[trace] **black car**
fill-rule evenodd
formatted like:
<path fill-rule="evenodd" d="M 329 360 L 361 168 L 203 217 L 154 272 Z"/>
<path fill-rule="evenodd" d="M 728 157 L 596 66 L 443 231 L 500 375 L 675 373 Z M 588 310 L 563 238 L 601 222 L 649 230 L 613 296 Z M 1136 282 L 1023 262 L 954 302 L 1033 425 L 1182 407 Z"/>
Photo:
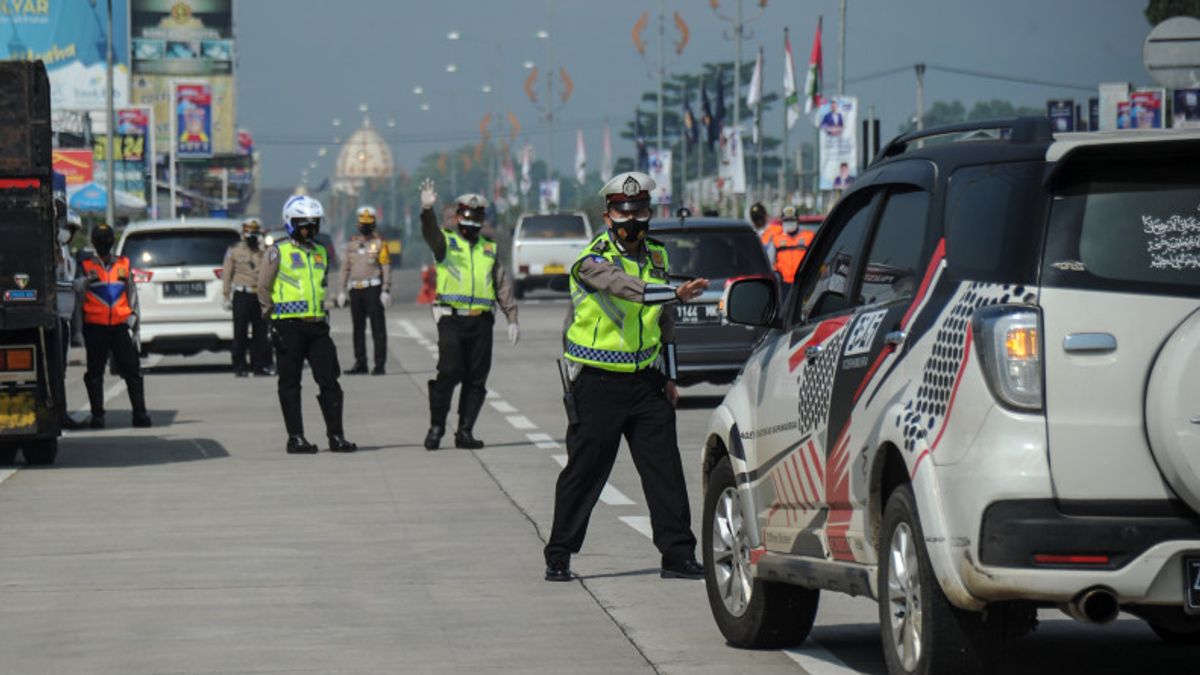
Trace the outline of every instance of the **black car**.
<path fill-rule="evenodd" d="M 756 232 L 748 221 L 728 219 L 691 217 L 654 220 L 649 234 L 668 248 L 669 270 L 674 282 L 696 277 L 708 278 L 712 285 L 696 302 L 672 305 L 676 322 L 676 344 L 679 376 L 677 384 L 684 386 L 701 383 L 728 384 L 736 378 L 763 329 L 737 325 L 723 325 L 718 306 L 728 279 L 747 276 L 774 276 Z"/>

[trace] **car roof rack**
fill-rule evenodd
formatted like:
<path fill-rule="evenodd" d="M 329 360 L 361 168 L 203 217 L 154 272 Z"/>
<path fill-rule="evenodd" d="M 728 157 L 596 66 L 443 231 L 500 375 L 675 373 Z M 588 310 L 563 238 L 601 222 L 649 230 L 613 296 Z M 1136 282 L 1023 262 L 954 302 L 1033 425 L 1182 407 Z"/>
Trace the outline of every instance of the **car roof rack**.
<path fill-rule="evenodd" d="M 972 121 L 956 124 L 940 126 L 908 133 L 897 137 L 888 143 L 878 155 L 877 160 L 904 154 L 917 142 L 942 137 L 957 136 L 957 138 L 945 139 L 954 142 L 989 140 L 1002 140 L 1013 144 L 1048 143 L 1054 140 L 1049 120 L 1043 117 L 1017 117 L 997 119 Z"/>

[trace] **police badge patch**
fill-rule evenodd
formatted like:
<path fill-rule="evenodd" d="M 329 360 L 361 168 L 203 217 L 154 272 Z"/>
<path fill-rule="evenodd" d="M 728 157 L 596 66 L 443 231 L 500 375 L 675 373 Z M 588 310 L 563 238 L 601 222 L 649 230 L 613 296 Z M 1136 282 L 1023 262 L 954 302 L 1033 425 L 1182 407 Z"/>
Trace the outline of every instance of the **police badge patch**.
<path fill-rule="evenodd" d="M 16 273 L 13 277 L 15 283 L 18 289 L 24 289 L 28 286 L 30 279 L 29 275 L 24 273 Z"/>
<path fill-rule="evenodd" d="M 291 264 L 293 268 L 301 268 L 305 266 L 303 257 L 300 252 L 292 251 L 291 254 Z"/>
<path fill-rule="evenodd" d="M 657 268 L 664 269 L 666 268 L 666 262 L 662 251 L 652 249 L 649 252 L 652 265 Z"/>

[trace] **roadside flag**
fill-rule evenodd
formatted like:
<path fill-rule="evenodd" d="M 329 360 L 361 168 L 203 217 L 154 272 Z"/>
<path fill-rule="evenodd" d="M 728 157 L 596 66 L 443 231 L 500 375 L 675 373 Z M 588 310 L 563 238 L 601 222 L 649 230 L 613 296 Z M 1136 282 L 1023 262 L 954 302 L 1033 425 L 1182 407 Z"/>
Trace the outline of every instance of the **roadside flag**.
<path fill-rule="evenodd" d="M 788 29 L 785 27 L 785 40 L 784 79 L 783 88 L 785 100 L 786 118 L 786 126 L 790 130 L 801 116 L 795 77 L 794 64 Z"/>
<path fill-rule="evenodd" d="M 683 136 L 688 148 L 692 147 L 698 139 L 698 130 L 696 126 L 696 122 L 690 104 L 690 92 L 685 89 L 683 100 L 683 105 L 684 109 L 683 114 Z"/>
<path fill-rule="evenodd" d="M 583 133 L 581 128 L 577 128 L 576 141 L 575 170 L 577 180 L 581 185 L 586 181 L 586 152 Z"/>
<path fill-rule="evenodd" d="M 712 130 L 709 135 L 713 138 L 713 142 L 719 142 L 721 135 L 721 130 L 724 125 L 726 114 L 723 71 L 718 70 L 715 107 L 715 112 L 713 119 Z"/>
<path fill-rule="evenodd" d="M 533 155 L 533 148 L 527 140 L 521 151 L 521 168 L 520 183 L 519 187 L 522 194 L 527 194 L 531 187 L 531 167 Z"/>
<path fill-rule="evenodd" d="M 752 141 L 757 145 L 759 141 L 758 125 L 759 106 L 762 96 L 762 79 L 763 57 L 761 48 L 757 56 L 746 99 L 746 105 L 753 111 L 754 117 L 754 121 L 752 129 Z"/>
<path fill-rule="evenodd" d="M 613 174 L 612 161 L 612 148 L 611 131 L 606 118 L 603 129 L 602 148 L 602 163 L 600 168 L 600 172 L 602 181 L 606 182 L 611 179 Z"/>
<path fill-rule="evenodd" d="M 642 128 L 640 110 L 635 110 L 635 142 L 637 149 L 637 161 L 638 171 L 647 172 L 649 168 L 649 159 L 646 141 Z"/>
<path fill-rule="evenodd" d="M 822 28 L 822 18 L 819 17 L 815 36 L 813 44 L 806 78 L 805 91 L 806 98 L 804 110 L 805 114 L 814 116 L 822 101 L 822 79 L 823 75 L 821 38 Z M 814 125 L 818 121 L 814 119 Z"/>
<path fill-rule="evenodd" d="M 718 138 L 714 131 L 716 131 L 711 106 L 706 87 L 702 83 L 701 88 L 701 122 L 704 127 L 707 145 L 711 148 Z"/>

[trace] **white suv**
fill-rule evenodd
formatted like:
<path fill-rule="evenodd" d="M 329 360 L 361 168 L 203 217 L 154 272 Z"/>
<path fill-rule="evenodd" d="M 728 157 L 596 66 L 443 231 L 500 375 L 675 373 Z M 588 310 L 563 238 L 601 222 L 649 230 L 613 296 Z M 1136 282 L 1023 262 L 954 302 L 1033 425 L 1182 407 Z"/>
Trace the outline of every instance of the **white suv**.
<path fill-rule="evenodd" d="M 878 599 L 885 658 L 891 673 L 972 673 L 994 666 L 996 645 L 1033 627 L 1037 608 L 1058 606 L 1083 622 L 1112 622 L 1120 609 L 1141 617 L 1166 641 L 1200 644 L 1200 164 L 1200 132 L 1122 132 L 1051 136 L 1046 119 L 1025 119 L 926 130 L 894 140 L 831 212 L 809 252 L 790 297 L 778 303 L 771 279 L 742 279 L 728 285 L 723 303 L 728 321 L 770 327 L 721 405 L 714 412 L 703 457 L 704 505 L 703 545 L 711 610 L 724 636 L 736 646 L 778 646 L 803 642 L 814 622 L 819 588 Z"/>
<path fill-rule="evenodd" d="M 229 350 L 233 335 L 231 314 L 223 309 L 222 273 L 224 256 L 228 247 L 240 239 L 240 225 L 236 221 L 220 219 L 183 219 L 135 222 L 125 229 L 117 253 L 129 257 L 140 306 L 140 345 L 143 353 L 155 352 L 189 355 L 202 350 Z"/>

